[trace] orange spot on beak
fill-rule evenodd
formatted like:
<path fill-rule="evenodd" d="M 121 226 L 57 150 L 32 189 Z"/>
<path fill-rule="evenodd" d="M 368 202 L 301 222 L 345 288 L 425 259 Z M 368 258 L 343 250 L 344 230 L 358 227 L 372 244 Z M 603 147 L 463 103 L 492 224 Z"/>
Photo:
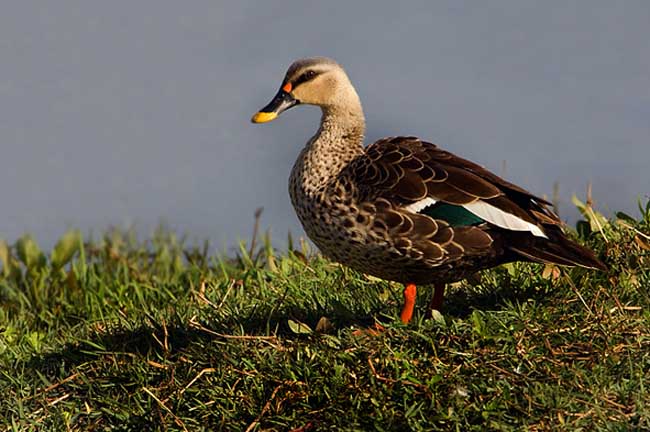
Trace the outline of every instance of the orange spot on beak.
<path fill-rule="evenodd" d="M 290 93 L 292 90 L 292 86 L 291 82 L 287 82 L 282 88 L 282 90 L 286 92 L 286 93 Z"/>

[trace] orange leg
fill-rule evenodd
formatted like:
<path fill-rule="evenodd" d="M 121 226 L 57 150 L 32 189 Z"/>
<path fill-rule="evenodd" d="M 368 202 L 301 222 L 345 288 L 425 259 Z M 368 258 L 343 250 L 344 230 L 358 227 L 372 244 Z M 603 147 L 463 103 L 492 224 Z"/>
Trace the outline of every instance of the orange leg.
<path fill-rule="evenodd" d="M 404 305 L 400 315 L 402 323 L 407 324 L 411 321 L 413 314 L 415 303 L 417 291 L 415 284 L 406 284 L 403 292 L 404 298 Z"/>
<path fill-rule="evenodd" d="M 434 295 L 429 305 L 428 312 L 430 314 L 432 310 L 441 311 L 444 298 L 445 283 L 436 283 L 434 286 Z"/>
<path fill-rule="evenodd" d="M 401 312 L 400 318 L 403 323 L 407 324 L 411 321 L 413 314 L 416 298 L 417 290 L 415 284 L 406 284 L 403 292 L 404 298 L 404 305 Z M 367 335 L 376 336 L 385 330 L 381 324 L 377 323 L 373 327 L 363 330 L 357 330 L 352 333 L 356 336 Z"/>

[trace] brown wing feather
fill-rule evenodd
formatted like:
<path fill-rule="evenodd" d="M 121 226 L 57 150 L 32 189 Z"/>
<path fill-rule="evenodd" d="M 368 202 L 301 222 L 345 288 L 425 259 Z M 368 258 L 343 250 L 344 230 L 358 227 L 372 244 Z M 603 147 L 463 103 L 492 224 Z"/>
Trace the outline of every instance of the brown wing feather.
<path fill-rule="evenodd" d="M 548 207 L 550 203 L 511 183 L 494 174 L 483 167 L 439 148 L 433 144 L 422 141 L 415 137 L 389 137 L 378 141 L 368 147 L 364 156 L 354 162 L 355 181 L 364 199 L 372 200 L 380 197 L 388 200 L 401 208 L 427 197 L 456 205 L 468 204 L 481 199 L 504 211 L 536 225 L 561 225 L 560 220 Z"/>
<path fill-rule="evenodd" d="M 436 154 L 437 159 L 446 161 L 450 165 L 468 170 L 488 181 L 502 190 L 510 192 L 507 195 L 520 195 L 546 205 L 551 205 L 553 204 L 544 199 L 535 195 L 520 187 L 507 181 L 479 165 L 470 161 L 438 148 L 434 144 L 423 142 L 423 145 L 433 147 L 432 151 Z"/>
<path fill-rule="evenodd" d="M 591 252 L 565 238 L 561 230 L 561 220 L 551 211 L 549 202 L 501 178 L 483 167 L 414 137 L 390 137 L 378 141 L 368 147 L 365 154 L 353 162 L 350 167 L 361 201 L 386 203 L 378 207 L 377 222 L 393 233 L 409 237 L 397 249 L 414 251 L 430 264 L 471 254 L 484 253 L 494 246 L 494 234 L 509 230 L 487 229 L 488 225 L 472 227 L 450 227 L 446 222 L 406 211 L 404 207 L 428 197 L 454 205 L 462 205 L 481 200 L 508 213 L 541 227 L 550 235 L 549 239 L 540 238 L 524 232 L 504 233 L 505 246 L 521 259 L 562 264 L 582 265 L 587 267 L 604 268 Z"/>

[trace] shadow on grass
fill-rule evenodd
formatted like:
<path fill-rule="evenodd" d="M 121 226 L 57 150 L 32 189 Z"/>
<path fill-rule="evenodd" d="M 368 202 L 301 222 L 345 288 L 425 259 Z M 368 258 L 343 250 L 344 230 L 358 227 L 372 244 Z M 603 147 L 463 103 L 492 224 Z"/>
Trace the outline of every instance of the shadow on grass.
<path fill-rule="evenodd" d="M 293 310 L 273 311 L 267 308 L 261 308 L 246 317 L 184 322 L 179 321 L 165 325 L 157 324 L 143 324 L 133 329 L 118 329 L 102 334 L 98 333 L 86 339 L 80 339 L 66 345 L 59 351 L 34 357 L 25 363 L 26 368 L 39 371 L 49 378 L 70 373 L 76 366 L 97 360 L 103 356 L 109 356 L 114 354 L 154 359 L 158 358 L 177 359 L 185 353 L 191 345 L 204 346 L 211 343 L 232 340 L 242 341 L 277 337 L 286 340 L 304 340 L 308 335 L 296 333 L 289 328 L 288 320 L 296 320 L 308 325 L 313 330 L 324 315 L 339 328 L 352 327 L 366 327 L 374 323 L 373 315 L 359 316 L 340 302 L 327 310 Z"/>
<path fill-rule="evenodd" d="M 50 377 L 64 373 L 83 363 L 95 360 L 104 355 L 117 353 L 147 358 L 173 358 L 181 356 L 191 344 L 205 345 L 215 341 L 223 341 L 243 335 L 252 339 L 272 336 L 288 340 L 299 340 L 307 338 L 306 334 L 298 334 L 291 330 L 288 324 L 289 320 L 300 321 L 315 330 L 321 317 L 326 317 L 336 329 L 370 327 L 379 318 L 386 323 L 398 314 L 394 305 L 379 304 L 368 314 L 361 314 L 348 305 L 335 301 L 323 307 L 317 307 L 311 310 L 302 310 L 297 307 L 275 310 L 265 305 L 254 310 L 248 316 L 219 318 L 211 319 L 198 322 L 175 322 L 164 326 L 160 324 L 143 324 L 134 329 L 121 329 L 103 334 L 96 334 L 88 340 L 81 340 L 67 345 L 60 351 L 32 358 L 24 366 L 37 370 Z M 530 284 L 525 287 L 514 287 L 507 278 L 499 278 L 499 282 L 482 284 L 477 287 L 463 287 L 447 293 L 443 313 L 455 318 L 464 319 L 475 310 L 501 310 L 510 303 L 532 299 L 542 302 L 549 296 L 549 286 L 541 287 Z M 421 296 L 427 300 L 419 303 L 419 307 L 425 307 L 434 291 L 428 287 L 423 287 Z M 418 312 L 425 313 L 425 309 Z"/>

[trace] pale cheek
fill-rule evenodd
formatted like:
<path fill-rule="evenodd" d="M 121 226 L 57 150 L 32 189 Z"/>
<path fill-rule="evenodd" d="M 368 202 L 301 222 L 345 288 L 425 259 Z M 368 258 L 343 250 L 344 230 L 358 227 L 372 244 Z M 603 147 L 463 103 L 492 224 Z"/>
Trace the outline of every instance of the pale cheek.
<path fill-rule="evenodd" d="M 311 81 L 300 86 L 295 89 L 292 94 L 296 98 L 302 102 L 300 103 L 318 105 L 327 105 L 336 99 L 338 84 L 334 77 L 320 76 Z"/>
<path fill-rule="evenodd" d="M 306 96 L 301 90 L 302 89 L 295 89 L 291 94 L 294 98 L 302 102 L 303 103 L 309 103 Z"/>
<path fill-rule="evenodd" d="M 310 104 L 317 105 L 318 101 L 315 97 L 314 93 L 310 91 L 311 92 L 300 91 L 302 92 L 293 92 L 292 94 L 294 98 L 298 100 L 302 104 Z"/>
<path fill-rule="evenodd" d="M 323 83 L 324 90 L 324 94 L 327 94 L 329 100 L 330 99 L 331 100 L 335 98 L 338 92 L 338 84 L 336 80 L 334 78 L 328 77 Z"/>

